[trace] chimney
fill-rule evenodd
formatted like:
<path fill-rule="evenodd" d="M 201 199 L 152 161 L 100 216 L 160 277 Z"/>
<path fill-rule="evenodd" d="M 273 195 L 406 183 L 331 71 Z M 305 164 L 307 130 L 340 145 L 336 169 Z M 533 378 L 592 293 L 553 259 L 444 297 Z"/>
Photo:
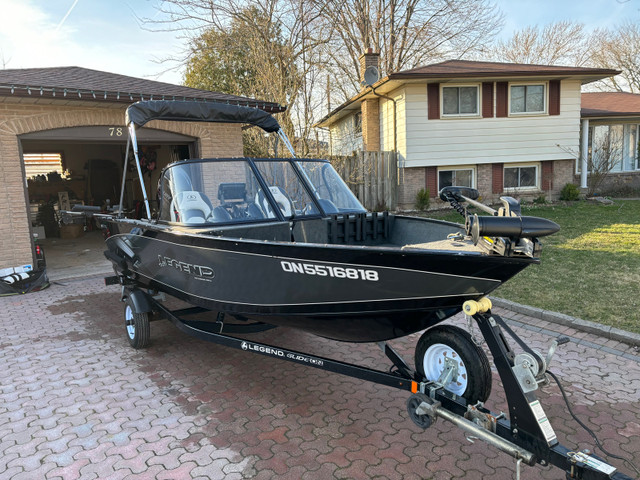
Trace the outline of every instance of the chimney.
<path fill-rule="evenodd" d="M 371 66 L 379 67 L 379 61 L 380 53 L 374 53 L 372 48 L 368 48 L 366 52 L 359 57 L 360 67 L 360 82 L 364 81 L 364 73 L 367 68 Z M 365 89 L 364 85 L 360 88 Z"/>
<path fill-rule="evenodd" d="M 363 151 L 380 151 L 380 120 L 379 99 L 375 97 L 362 100 L 361 104 L 362 122 L 362 129 Z M 374 53 L 372 48 L 368 48 L 366 52 L 359 57 L 360 65 L 360 80 L 364 81 L 364 71 L 370 66 L 379 67 L 379 53 Z M 369 87 L 362 85 L 361 90 Z"/>

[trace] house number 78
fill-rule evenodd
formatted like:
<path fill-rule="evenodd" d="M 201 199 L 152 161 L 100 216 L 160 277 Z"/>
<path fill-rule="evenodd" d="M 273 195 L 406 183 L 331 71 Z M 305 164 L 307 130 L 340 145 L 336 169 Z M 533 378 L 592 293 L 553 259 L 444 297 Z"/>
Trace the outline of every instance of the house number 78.
<path fill-rule="evenodd" d="M 109 136 L 118 136 L 118 137 L 123 135 L 123 128 L 121 127 L 110 127 L 108 128 L 109 132 Z"/>

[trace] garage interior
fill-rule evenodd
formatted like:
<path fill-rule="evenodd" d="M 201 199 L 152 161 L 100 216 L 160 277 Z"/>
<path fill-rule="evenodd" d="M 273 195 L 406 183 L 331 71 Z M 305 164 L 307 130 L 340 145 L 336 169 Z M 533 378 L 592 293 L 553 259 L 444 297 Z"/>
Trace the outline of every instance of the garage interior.
<path fill-rule="evenodd" d="M 119 204 L 127 133 L 125 128 L 101 126 L 89 126 L 56 129 L 21 135 L 20 141 L 28 190 L 31 230 L 38 235 L 38 243 L 44 248 L 47 264 L 47 274 L 52 282 L 93 273 L 109 273 L 112 265 L 103 257 L 104 241 L 96 219 L 63 214 L 64 210 L 73 209 L 74 205 L 97 207 L 102 211 Z M 160 171 L 171 162 L 196 156 L 196 139 L 172 132 L 143 128 L 138 133 L 140 158 L 151 208 L 157 207 L 156 192 Z M 143 213 L 140 183 L 130 151 L 123 203 L 128 216 L 140 217 Z"/>

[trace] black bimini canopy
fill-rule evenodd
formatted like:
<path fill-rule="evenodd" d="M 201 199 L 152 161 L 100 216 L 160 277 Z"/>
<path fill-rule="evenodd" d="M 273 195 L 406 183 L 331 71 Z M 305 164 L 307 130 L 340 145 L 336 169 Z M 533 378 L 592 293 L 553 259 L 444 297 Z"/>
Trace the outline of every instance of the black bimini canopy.
<path fill-rule="evenodd" d="M 268 132 L 277 132 L 280 128 L 278 122 L 268 113 L 262 110 L 254 108 L 220 103 L 206 102 L 152 100 L 150 101 L 139 101 L 129 106 L 126 111 L 126 125 L 133 123 L 140 127 L 152 120 L 189 121 L 231 123 L 248 123 L 259 127 Z"/>

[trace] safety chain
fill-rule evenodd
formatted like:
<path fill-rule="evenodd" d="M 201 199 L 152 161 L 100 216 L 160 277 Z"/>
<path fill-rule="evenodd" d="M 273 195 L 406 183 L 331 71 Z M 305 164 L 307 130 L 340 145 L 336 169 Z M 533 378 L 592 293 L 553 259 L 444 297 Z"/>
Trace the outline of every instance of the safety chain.
<path fill-rule="evenodd" d="M 472 340 L 476 346 L 481 347 L 484 342 L 484 339 L 480 340 L 476 337 L 473 325 L 473 317 L 465 314 L 465 316 L 467 323 L 467 327 Z"/>

